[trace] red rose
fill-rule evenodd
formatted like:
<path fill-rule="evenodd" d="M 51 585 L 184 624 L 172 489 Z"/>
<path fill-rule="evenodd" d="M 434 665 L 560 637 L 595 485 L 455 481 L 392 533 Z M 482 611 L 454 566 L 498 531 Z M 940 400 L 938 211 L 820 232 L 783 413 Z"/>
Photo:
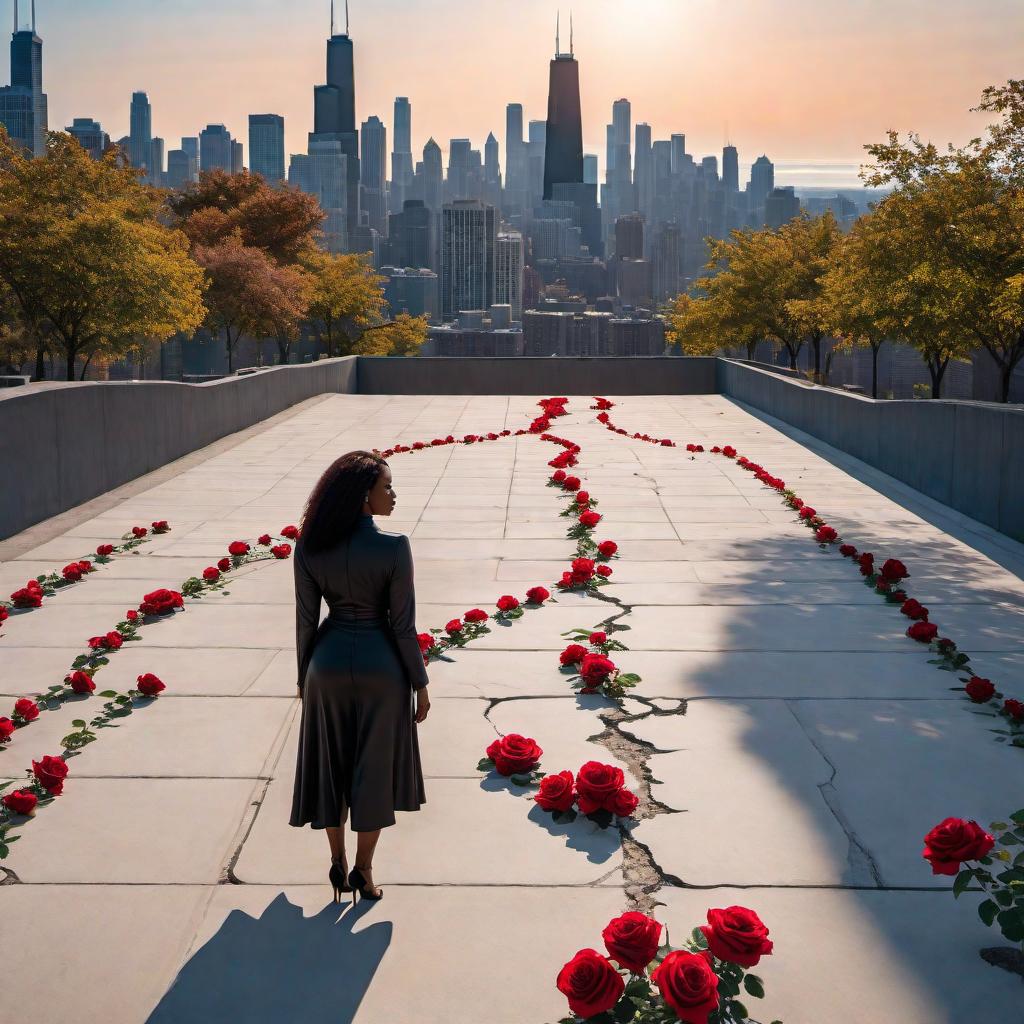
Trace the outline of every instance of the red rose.
<path fill-rule="evenodd" d="M 912 619 L 919 620 L 927 620 L 928 616 L 928 609 L 915 599 L 911 598 L 904 602 L 901 608 L 901 612 L 906 616 Z"/>
<path fill-rule="evenodd" d="M 995 686 L 986 678 L 981 678 L 973 675 L 965 687 L 966 694 L 973 702 L 980 703 L 985 703 L 992 699 L 995 694 Z"/>
<path fill-rule="evenodd" d="M 542 604 L 550 598 L 551 594 L 544 586 L 536 586 L 530 588 L 526 593 L 526 599 L 531 603 L 538 604 Z"/>
<path fill-rule="evenodd" d="M 458 619 L 453 619 L 448 622 L 445 627 L 446 633 L 453 634 L 460 632 L 462 630 L 463 626 L 462 622 Z"/>
<path fill-rule="evenodd" d="M 558 469 L 551 475 L 550 480 L 556 483 L 563 483 L 567 476 L 566 472 L 562 469 Z"/>
<path fill-rule="evenodd" d="M 5 717 L 0 717 L 0 744 L 9 741 L 16 729 L 15 723 L 9 718 Z"/>
<path fill-rule="evenodd" d="M 708 911 L 708 925 L 700 927 L 707 940 L 711 953 L 720 959 L 747 968 L 755 966 L 762 956 L 772 954 L 773 944 L 768 938 L 769 931 L 755 912 L 740 906 L 731 906 L 724 909 L 712 909 Z"/>
<path fill-rule="evenodd" d="M 225 557 L 218 560 L 217 567 L 221 572 L 228 572 L 232 567 L 231 560 Z"/>
<path fill-rule="evenodd" d="M 571 563 L 571 570 L 573 574 L 586 578 L 592 577 L 595 570 L 595 563 L 593 559 L 583 557 L 574 559 Z"/>
<path fill-rule="evenodd" d="M 41 606 L 43 597 L 42 589 L 36 581 L 32 581 L 24 588 L 17 590 L 11 594 L 11 600 L 15 608 L 36 608 Z"/>
<path fill-rule="evenodd" d="M 131 532 L 136 538 L 140 539 L 146 536 L 148 532 L 148 529 L 136 526 L 132 528 Z"/>
<path fill-rule="evenodd" d="M 673 441 L 669 439 L 663 439 L 659 442 L 661 446 L 665 446 L 670 447 L 675 445 Z"/>
<path fill-rule="evenodd" d="M 556 585 L 560 587 L 567 588 L 574 586 L 576 581 L 575 581 L 571 572 L 563 572 L 561 579 Z"/>
<path fill-rule="evenodd" d="M 146 673 L 137 677 L 137 690 L 145 696 L 154 697 L 166 688 L 165 685 L 158 677 L 151 673 Z"/>
<path fill-rule="evenodd" d="M 850 558 L 856 556 L 857 552 L 855 546 L 848 544 L 842 544 L 839 549 L 842 556 Z"/>
<path fill-rule="evenodd" d="M 32 813 L 37 805 L 38 799 L 36 795 L 29 791 L 21 790 L 17 790 L 6 795 L 2 799 L 3 805 L 16 814 L 28 815 Z"/>
<path fill-rule="evenodd" d="M 69 582 L 77 582 L 81 579 L 83 572 L 78 563 L 71 563 L 62 569 L 62 577 Z"/>
<path fill-rule="evenodd" d="M 1013 698 L 1005 699 L 1001 712 L 1003 714 L 1016 722 L 1024 721 L 1024 703 Z"/>
<path fill-rule="evenodd" d="M 105 646 L 113 650 L 119 649 L 123 644 L 123 638 L 119 632 L 114 630 L 105 634 L 103 638 Z"/>
<path fill-rule="evenodd" d="M 563 482 L 563 489 L 570 491 L 578 491 L 582 483 L 579 478 L 572 476 L 566 476 Z"/>
<path fill-rule="evenodd" d="M 723 446 L 722 454 L 727 457 L 732 458 L 736 456 L 736 449 L 729 445 L 725 445 L 727 446 Z"/>
<path fill-rule="evenodd" d="M 692 953 L 684 951 L 672 951 L 650 975 L 664 1000 L 686 1024 L 707 1024 L 708 1017 L 719 1006 L 718 989 L 719 980 L 711 965 L 709 956 L 705 953 Z"/>
<path fill-rule="evenodd" d="M 605 558 L 610 558 L 617 552 L 618 546 L 616 542 L 608 540 L 599 543 L 598 550 L 601 556 Z"/>
<path fill-rule="evenodd" d="M 929 643 L 937 637 L 938 628 L 935 624 L 924 621 L 919 621 L 912 624 L 907 630 L 907 636 L 921 643 Z"/>
<path fill-rule="evenodd" d="M 630 790 L 623 788 L 614 794 L 610 801 L 608 809 L 617 816 L 622 818 L 629 817 L 637 808 L 639 801 L 638 797 Z"/>
<path fill-rule="evenodd" d="M 0 605 L 0 623 L 4 622 L 9 616 L 7 609 L 4 605 Z"/>
<path fill-rule="evenodd" d="M 131 609 L 126 612 L 126 619 L 131 622 L 137 621 L 139 617 L 138 611 L 134 609 Z"/>
<path fill-rule="evenodd" d="M 568 999 L 570 1010 L 579 1017 L 586 1019 L 611 1010 L 617 1003 L 625 988 L 624 980 L 607 959 L 592 949 L 582 949 L 564 966 L 557 976 L 557 987 Z"/>
<path fill-rule="evenodd" d="M 823 543 L 832 543 L 837 539 L 838 535 L 836 530 L 830 526 L 825 525 L 817 529 L 815 536 L 818 542 Z"/>
<path fill-rule="evenodd" d="M 257 542 L 259 545 L 266 546 L 270 546 L 272 537 L 268 534 L 264 534 L 259 536 Z"/>
<path fill-rule="evenodd" d="M 246 554 L 250 551 L 250 547 L 245 541 L 234 541 L 229 544 L 228 551 L 231 556 L 238 557 L 244 556 Z"/>
<path fill-rule="evenodd" d="M 433 647 L 435 642 L 433 636 L 428 633 L 421 633 L 417 635 L 418 643 L 422 653 L 425 654 Z"/>
<path fill-rule="evenodd" d="M 67 765 L 62 758 L 45 755 L 40 762 L 32 761 L 33 772 L 39 784 L 53 796 L 57 796 L 62 793 L 64 781 L 68 773 Z"/>
<path fill-rule="evenodd" d="M 575 499 L 578 505 L 584 505 L 589 504 L 590 498 L 589 492 L 585 490 L 580 490 L 575 494 Z"/>
<path fill-rule="evenodd" d="M 874 570 L 873 564 L 874 560 L 873 553 L 862 553 L 857 559 L 860 569 L 862 575 L 869 576 L 873 574 Z"/>
<path fill-rule="evenodd" d="M 183 599 L 180 593 L 164 588 L 155 591 L 145 595 L 139 609 L 143 614 L 156 616 L 169 614 L 183 607 Z"/>
<path fill-rule="evenodd" d="M 589 653 L 585 647 L 579 644 L 570 644 L 559 654 L 559 661 L 562 666 L 567 666 L 579 664 Z"/>
<path fill-rule="evenodd" d="M 973 821 L 949 817 L 936 826 L 926 835 L 922 856 L 931 863 L 933 874 L 953 876 L 959 873 L 961 862 L 979 860 L 990 852 L 994 845 L 994 839 Z"/>
<path fill-rule="evenodd" d="M 599 513 L 589 510 L 582 513 L 579 517 L 579 523 L 588 528 L 594 528 L 601 520 L 602 517 Z"/>
<path fill-rule="evenodd" d="M 492 759 L 499 774 L 506 776 L 530 772 L 536 767 L 541 758 L 543 751 L 533 739 L 516 734 L 509 734 L 492 742 L 486 749 L 487 757 Z"/>
<path fill-rule="evenodd" d="M 496 605 L 499 610 L 504 612 L 513 610 L 519 607 L 520 602 L 514 596 L 508 595 L 503 595 L 498 600 Z"/>
<path fill-rule="evenodd" d="M 610 921 L 602 931 L 602 938 L 610 956 L 624 968 L 634 973 L 641 975 L 654 958 L 659 947 L 662 925 L 647 915 L 634 911 L 629 911 Z"/>
<path fill-rule="evenodd" d="M 151 523 L 151 527 L 154 533 L 163 533 L 168 532 L 170 528 L 168 522 L 162 520 Z"/>
<path fill-rule="evenodd" d="M 910 576 L 904 564 L 900 560 L 891 558 L 886 560 L 883 564 L 880 574 L 883 578 L 891 582 L 897 583 Z"/>
<path fill-rule="evenodd" d="M 553 811 L 567 811 L 571 809 L 575 798 L 573 773 L 569 771 L 563 771 L 556 774 L 547 775 L 541 780 L 539 790 L 534 799 L 544 810 Z"/>
<path fill-rule="evenodd" d="M 87 560 L 82 560 L 77 563 L 78 567 L 83 574 L 90 573 L 95 571 L 91 562 Z"/>
<path fill-rule="evenodd" d="M 607 641 L 607 633 L 603 631 L 593 631 L 588 638 L 590 645 L 599 646 L 605 644 Z"/>
<path fill-rule="evenodd" d="M 21 698 L 14 703 L 14 714 L 27 722 L 35 721 L 39 716 L 40 712 L 38 705 L 35 702 L 28 698 Z"/>
<path fill-rule="evenodd" d="M 602 809 L 610 810 L 614 795 L 624 786 L 624 775 L 622 769 L 590 760 L 578 770 L 576 781 L 579 809 L 582 814 L 591 814 Z"/>
<path fill-rule="evenodd" d="M 606 682 L 616 671 L 616 666 L 608 657 L 603 654 L 588 653 L 582 660 L 579 671 L 584 683 L 584 692 L 593 692 Z"/>
<path fill-rule="evenodd" d="M 463 617 L 465 621 L 470 622 L 477 623 L 485 621 L 489 618 L 488 613 L 478 608 L 477 608 L 466 611 Z"/>
<path fill-rule="evenodd" d="M 299 536 L 299 531 L 297 527 L 293 525 L 289 525 L 282 528 L 280 532 L 282 536 L 290 540 L 297 540 Z"/>
<path fill-rule="evenodd" d="M 208 582 L 216 582 L 221 576 L 220 570 L 214 567 L 207 567 L 202 574 L 204 580 Z"/>
<path fill-rule="evenodd" d="M 602 564 L 596 567 L 596 573 L 603 578 L 608 578 L 614 573 L 610 566 Z"/>
<path fill-rule="evenodd" d="M 808 520 L 813 518 L 817 515 L 816 510 L 809 506 L 804 505 L 799 512 L 799 516 L 801 519 Z"/>
<path fill-rule="evenodd" d="M 109 556 L 113 553 L 114 547 L 110 544 L 100 544 L 96 549 L 96 553 L 98 556 L 105 557 Z"/>
<path fill-rule="evenodd" d="M 271 552 L 274 558 L 281 560 L 286 559 L 290 556 L 292 549 L 291 545 L 285 543 L 271 546 Z"/>
<path fill-rule="evenodd" d="M 74 693 L 79 694 L 85 694 L 93 692 L 96 686 L 91 676 L 87 673 L 80 671 L 73 671 L 65 678 L 65 682 L 70 685 Z"/>

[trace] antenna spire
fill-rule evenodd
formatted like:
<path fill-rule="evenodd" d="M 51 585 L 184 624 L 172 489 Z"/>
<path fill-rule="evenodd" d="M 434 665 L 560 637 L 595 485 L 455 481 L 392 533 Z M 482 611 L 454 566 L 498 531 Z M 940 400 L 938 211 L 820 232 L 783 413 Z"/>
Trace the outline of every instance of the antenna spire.
<path fill-rule="evenodd" d="M 573 26 L 573 17 L 571 9 L 570 11 L 570 56 L 574 56 Z"/>
<path fill-rule="evenodd" d="M 17 34 L 19 27 L 18 20 L 19 8 L 19 4 L 18 0 L 14 0 L 13 7 L 14 11 L 14 15 L 13 28 L 15 34 Z"/>
<path fill-rule="evenodd" d="M 558 57 L 560 53 L 560 10 L 556 14 L 556 41 L 555 56 Z"/>
<path fill-rule="evenodd" d="M 330 21 L 330 34 L 332 38 L 335 33 L 335 4 L 334 0 L 331 0 L 330 11 L 331 20 Z"/>
<path fill-rule="evenodd" d="M 31 10 L 32 16 L 32 30 L 34 34 L 36 30 L 36 0 L 32 0 L 32 6 Z"/>
<path fill-rule="evenodd" d="M 348 0 L 345 0 L 345 11 L 346 27 L 345 34 L 348 35 L 350 34 L 349 27 L 349 4 Z"/>

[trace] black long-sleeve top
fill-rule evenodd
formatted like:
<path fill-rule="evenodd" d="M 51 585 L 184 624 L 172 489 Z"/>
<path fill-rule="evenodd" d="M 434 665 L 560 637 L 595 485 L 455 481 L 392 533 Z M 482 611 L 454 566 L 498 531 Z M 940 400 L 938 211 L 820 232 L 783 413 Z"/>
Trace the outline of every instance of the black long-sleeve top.
<path fill-rule="evenodd" d="M 428 679 L 416 633 L 413 559 L 407 536 L 379 531 L 371 516 L 363 516 L 354 532 L 336 548 L 307 555 L 301 540 L 297 544 L 294 559 L 296 606 L 298 685 L 301 691 L 320 626 L 320 599 L 327 601 L 330 619 L 371 625 L 377 622 L 392 633 L 410 685 L 417 690 L 427 685 Z"/>

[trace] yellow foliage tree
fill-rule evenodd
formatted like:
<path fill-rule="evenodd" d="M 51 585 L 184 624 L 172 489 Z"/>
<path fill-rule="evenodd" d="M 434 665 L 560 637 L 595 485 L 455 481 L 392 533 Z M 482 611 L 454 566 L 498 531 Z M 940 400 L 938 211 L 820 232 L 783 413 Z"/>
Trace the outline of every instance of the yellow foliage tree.
<path fill-rule="evenodd" d="M 363 355 L 392 356 L 417 356 L 428 337 L 429 325 L 425 316 L 414 317 L 402 312 L 392 321 L 367 329 L 355 344 L 353 350 L 356 354 Z"/>
<path fill-rule="evenodd" d="M 322 352 L 331 357 L 354 354 L 358 339 L 365 329 L 381 321 L 385 305 L 383 290 L 385 279 L 374 270 L 367 254 L 333 254 L 311 250 L 303 256 L 303 266 L 310 278 L 307 317 Z"/>

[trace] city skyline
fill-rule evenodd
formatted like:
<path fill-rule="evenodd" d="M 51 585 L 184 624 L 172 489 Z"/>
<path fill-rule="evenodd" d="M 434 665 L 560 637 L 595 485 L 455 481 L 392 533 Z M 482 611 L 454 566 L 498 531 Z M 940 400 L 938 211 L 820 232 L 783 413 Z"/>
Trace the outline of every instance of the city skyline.
<path fill-rule="evenodd" d="M 628 18 L 609 19 L 619 5 L 599 0 L 574 12 L 576 53 L 590 70 L 581 81 L 585 152 L 598 154 L 604 175 L 604 127 L 614 99 L 629 97 L 636 120 L 650 122 L 656 136 L 685 131 L 691 152 L 716 154 L 727 140 L 740 150 L 741 176 L 760 152 L 771 152 L 781 175 L 799 187 L 854 187 L 863 143 L 881 138 L 887 128 L 915 129 L 936 141 L 964 141 L 984 123 L 968 111 L 985 85 L 1015 75 L 1011 41 L 1024 16 L 1003 0 L 983 0 L 969 19 L 951 3 L 932 4 L 927 9 L 913 2 L 887 9 L 885 35 L 869 53 L 857 47 L 880 4 L 863 4 L 856 19 L 838 5 L 813 6 L 801 0 L 774 12 L 777 26 L 750 2 L 712 13 L 708 2 L 694 2 L 685 10 L 667 0 L 634 0 Z M 224 0 L 213 13 L 195 0 L 179 0 L 148 10 L 122 0 L 96 0 L 85 13 L 67 0 L 38 0 L 38 26 L 48 50 L 47 77 L 51 128 L 61 128 L 77 117 L 94 117 L 114 139 L 128 132 L 130 94 L 145 90 L 153 106 L 153 131 L 175 146 L 180 135 L 195 135 L 205 124 L 223 122 L 236 137 L 245 138 L 249 113 L 273 112 L 285 117 L 286 153 L 302 152 L 314 119 L 308 86 L 322 77 L 322 46 L 329 30 L 330 0 L 304 0 L 289 5 L 285 20 L 277 0 Z M 431 135 L 446 152 L 449 138 L 468 137 L 480 146 L 490 130 L 502 137 L 506 102 L 522 102 L 526 121 L 545 117 L 547 83 L 543 70 L 553 53 L 556 3 L 528 0 L 519 6 L 515 23 L 486 26 L 487 15 L 504 11 L 490 0 L 473 6 L 454 0 L 428 5 L 401 0 L 365 6 L 352 3 L 352 35 L 359 45 L 357 119 L 378 115 L 390 130 L 394 96 L 408 96 L 412 107 L 412 150 L 417 154 Z M 496 45 L 516 50 L 515 71 L 494 79 Z M 435 74 L 439 53 L 448 57 L 451 75 Z M 493 83 L 489 89 L 468 89 L 476 75 Z M 774 46 L 772 70 L 766 70 L 763 50 Z M 380 59 L 388 46 L 400 60 Z M 904 53 L 910 30 L 918 43 Z M 883 77 L 879 72 L 887 57 L 893 62 Z M 337 30 L 345 28 L 340 4 Z M 226 37 L 239 44 L 224 51 Z"/>

